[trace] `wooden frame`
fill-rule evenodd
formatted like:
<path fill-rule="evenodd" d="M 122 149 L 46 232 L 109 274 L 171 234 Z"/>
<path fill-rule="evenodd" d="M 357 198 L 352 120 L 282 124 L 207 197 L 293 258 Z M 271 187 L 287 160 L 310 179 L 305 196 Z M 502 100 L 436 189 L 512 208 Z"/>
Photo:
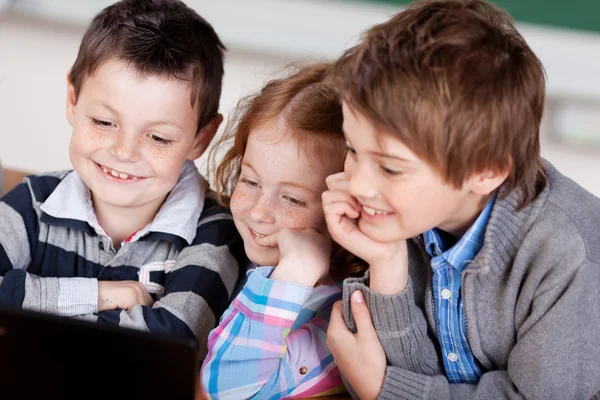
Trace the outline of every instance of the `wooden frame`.
<path fill-rule="evenodd" d="M 4 193 L 6 193 L 16 186 L 16 185 L 22 181 L 24 177 L 32 173 L 24 171 L 18 170 L 14 170 L 5 168 L 3 169 L 4 189 Z"/>

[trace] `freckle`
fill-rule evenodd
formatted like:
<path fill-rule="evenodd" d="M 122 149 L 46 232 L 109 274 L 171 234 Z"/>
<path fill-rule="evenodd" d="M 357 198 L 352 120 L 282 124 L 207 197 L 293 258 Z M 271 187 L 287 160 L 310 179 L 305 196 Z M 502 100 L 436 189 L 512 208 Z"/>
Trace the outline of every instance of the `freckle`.
<path fill-rule="evenodd" d="M 248 208 L 252 206 L 252 200 L 250 194 L 242 190 L 238 189 L 233 192 L 230 202 L 230 207 L 235 210 L 242 210 Z"/>
<path fill-rule="evenodd" d="M 304 212 L 300 213 L 296 210 L 287 209 L 280 216 L 282 224 L 289 227 L 293 229 L 297 229 L 316 228 L 316 226 L 312 226 L 311 221 L 315 219 L 311 217 L 311 213 Z"/>

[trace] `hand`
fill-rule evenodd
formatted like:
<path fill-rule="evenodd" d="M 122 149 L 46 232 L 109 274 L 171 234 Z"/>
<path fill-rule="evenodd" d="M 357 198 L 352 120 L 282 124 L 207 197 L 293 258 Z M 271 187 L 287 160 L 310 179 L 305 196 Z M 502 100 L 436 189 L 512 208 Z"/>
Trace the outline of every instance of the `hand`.
<path fill-rule="evenodd" d="M 98 311 L 113 310 L 119 308 L 127 310 L 136 305 L 151 306 L 154 302 L 144 285 L 137 281 L 98 281 Z"/>
<path fill-rule="evenodd" d="M 356 290 L 351 297 L 351 304 L 352 312 L 357 328 L 356 335 L 349 331 L 343 319 L 343 306 L 341 301 L 336 302 L 333 307 L 327 334 L 327 345 L 334 357 L 335 363 L 346 378 L 360 399 L 376 399 L 383 385 L 386 371 L 386 357 L 382 346 L 377 336 L 367 307 L 362 292 Z"/>
<path fill-rule="evenodd" d="M 406 239 L 384 243 L 375 241 L 362 232 L 359 225 L 361 208 L 359 202 L 347 191 L 348 183 L 343 172 L 329 176 L 326 181 L 329 189 L 322 194 L 322 201 L 326 220 L 330 234 L 335 241 L 350 252 L 366 261 L 370 268 L 370 285 L 372 289 L 382 294 L 396 294 L 405 288 L 408 282 L 408 255 Z"/>
<path fill-rule="evenodd" d="M 278 246 L 280 255 L 280 259 L 277 266 L 271 275 L 271 279 L 289 282 L 310 287 L 314 287 L 319 280 L 327 276 L 329 272 L 332 242 L 329 235 L 320 233 L 312 229 L 298 230 L 282 229 L 274 234 L 261 238 L 256 239 L 257 244 L 264 246 Z"/>

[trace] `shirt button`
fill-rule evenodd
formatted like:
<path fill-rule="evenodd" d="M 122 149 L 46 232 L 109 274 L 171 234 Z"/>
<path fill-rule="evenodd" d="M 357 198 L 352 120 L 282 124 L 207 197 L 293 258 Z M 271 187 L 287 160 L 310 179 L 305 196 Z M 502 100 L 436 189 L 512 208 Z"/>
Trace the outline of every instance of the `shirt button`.
<path fill-rule="evenodd" d="M 447 359 L 452 362 L 456 362 L 458 359 L 458 357 L 456 353 L 448 353 L 447 355 Z"/>
<path fill-rule="evenodd" d="M 306 366 L 302 366 L 301 368 L 300 366 L 299 373 L 302 375 L 306 375 L 308 371 L 308 368 Z"/>
<path fill-rule="evenodd" d="M 441 292 L 441 296 L 442 298 L 447 300 L 451 298 L 452 296 L 452 291 L 448 289 L 443 289 Z"/>

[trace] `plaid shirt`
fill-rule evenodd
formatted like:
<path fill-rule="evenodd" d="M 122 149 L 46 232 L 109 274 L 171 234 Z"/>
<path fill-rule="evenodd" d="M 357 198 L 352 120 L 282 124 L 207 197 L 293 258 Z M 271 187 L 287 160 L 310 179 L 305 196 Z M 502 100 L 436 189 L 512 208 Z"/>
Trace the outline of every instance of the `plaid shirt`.
<path fill-rule="evenodd" d="M 431 265 L 433 272 L 433 288 L 437 333 L 442 351 L 442 357 L 447 377 L 450 383 L 477 383 L 483 372 L 482 368 L 472 354 L 468 341 L 466 319 L 461 292 L 461 278 L 462 272 L 473 260 L 480 250 L 483 244 L 485 232 L 494 202 L 493 198 L 488 203 L 475 222 L 457 243 L 453 245 L 451 239 L 445 234 L 436 229 L 425 232 L 424 236 L 427 252 L 432 256 Z"/>
<path fill-rule="evenodd" d="M 219 326 L 210 333 L 208 341 L 209 353 L 202 368 L 202 388 L 207 397 L 214 399 L 274 399 L 334 394 L 344 391 L 339 371 L 333 362 L 333 357 L 326 346 L 327 328 L 333 303 L 341 298 L 341 289 L 335 284 L 318 286 L 314 288 L 268 279 L 273 267 L 260 267 L 248 272 L 248 282 L 223 316 Z"/>

